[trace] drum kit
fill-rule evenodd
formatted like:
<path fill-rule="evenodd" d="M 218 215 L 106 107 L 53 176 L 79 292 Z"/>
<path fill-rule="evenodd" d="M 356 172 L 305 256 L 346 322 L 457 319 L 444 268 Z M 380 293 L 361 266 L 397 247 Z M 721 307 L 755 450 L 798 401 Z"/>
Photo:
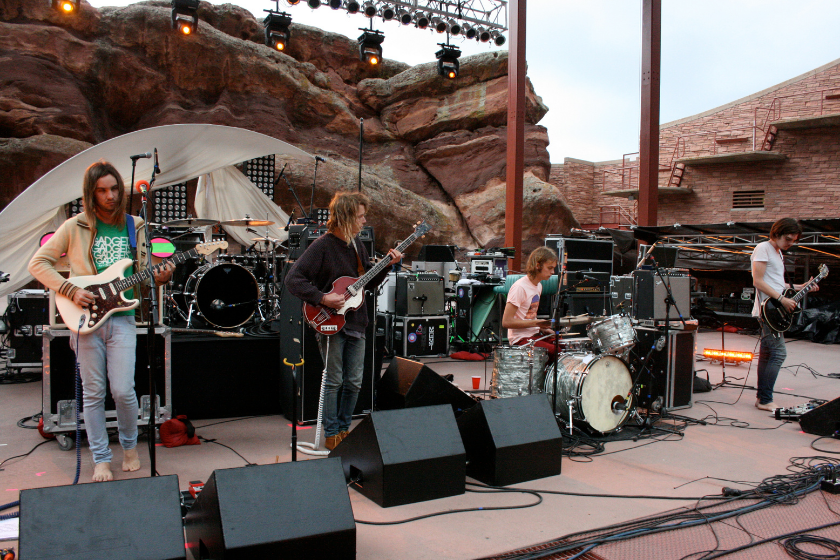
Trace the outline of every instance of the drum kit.
<path fill-rule="evenodd" d="M 220 254 L 212 261 L 187 262 L 176 270 L 173 280 L 164 293 L 164 318 L 171 325 L 180 323 L 188 329 L 235 329 L 244 325 L 257 316 L 262 320 L 270 319 L 279 312 L 279 297 L 276 281 L 285 258 L 280 240 L 272 238 L 267 234 L 253 239 L 253 246 L 241 254 Z M 245 218 L 223 221 L 195 218 L 188 218 L 169 221 L 159 225 L 155 236 L 168 236 L 176 248 L 188 248 L 202 241 L 215 225 L 250 228 L 274 225 L 274 221 Z"/>
<path fill-rule="evenodd" d="M 545 393 L 554 406 L 557 414 L 565 420 L 570 429 L 575 423 L 591 431 L 604 435 L 620 430 L 629 417 L 635 414 L 632 398 L 633 381 L 628 363 L 629 352 L 636 343 L 636 335 L 630 318 L 622 314 L 605 317 L 578 316 L 561 319 L 560 325 L 587 324 L 587 338 L 560 338 L 557 360 L 557 378 L 555 383 L 553 362 L 548 358 L 546 350 L 531 343 L 521 346 L 497 347 L 494 352 L 494 363 L 490 391 L 491 398 L 502 398 L 537 393 Z"/>

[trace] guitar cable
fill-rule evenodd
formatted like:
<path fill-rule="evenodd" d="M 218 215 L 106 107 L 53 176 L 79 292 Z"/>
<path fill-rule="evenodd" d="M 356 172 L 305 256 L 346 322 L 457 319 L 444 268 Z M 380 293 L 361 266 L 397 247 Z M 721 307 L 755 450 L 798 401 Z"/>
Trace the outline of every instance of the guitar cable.
<path fill-rule="evenodd" d="M 79 420 L 80 412 L 80 405 L 83 393 L 82 388 L 80 369 L 80 365 L 78 356 L 80 331 L 84 324 L 86 317 L 82 314 L 79 324 L 79 328 L 76 334 L 75 371 L 75 419 L 76 427 L 75 436 L 76 458 L 76 470 L 74 479 L 72 485 L 76 485 L 80 479 L 81 461 L 81 429 Z"/>

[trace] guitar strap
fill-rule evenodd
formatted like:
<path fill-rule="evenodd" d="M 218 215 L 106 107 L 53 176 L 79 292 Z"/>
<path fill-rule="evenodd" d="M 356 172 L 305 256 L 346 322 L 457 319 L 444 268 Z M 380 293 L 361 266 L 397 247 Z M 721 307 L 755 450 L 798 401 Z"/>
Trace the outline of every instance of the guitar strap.
<path fill-rule="evenodd" d="M 362 262 L 357 244 L 358 240 L 354 238 L 353 245 L 356 252 L 357 262 L 357 268 L 358 276 L 361 277 L 365 272 L 364 266 Z"/>
<path fill-rule="evenodd" d="M 134 224 L 134 218 L 131 214 L 126 214 L 126 221 L 128 233 L 129 241 L 133 258 L 136 262 L 137 257 L 136 244 L 136 230 Z"/>

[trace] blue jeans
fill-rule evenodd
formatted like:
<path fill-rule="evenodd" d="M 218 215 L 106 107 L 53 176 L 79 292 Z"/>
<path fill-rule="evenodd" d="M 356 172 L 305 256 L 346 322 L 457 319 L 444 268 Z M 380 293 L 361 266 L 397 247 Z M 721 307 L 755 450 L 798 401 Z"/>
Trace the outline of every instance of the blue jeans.
<path fill-rule="evenodd" d="M 76 346 L 76 335 L 72 333 L 70 342 L 79 362 L 83 388 L 84 422 L 89 444 L 95 463 L 111 462 L 112 458 L 106 426 L 105 400 L 106 396 L 106 378 L 110 384 L 111 394 L 116 406 L 120 445 L 127 451 L 136 447 L 138 428 L 139 407 L 134 387 L 136 344 L 135 316 L 111 316 L 95 331 L 86 335 L 79 335 L 78 349 Z"/>
<path fill-rule="evenodd" d="M 364 365 L 365 339 L 348 336 L 342 332 L 329 336 L 319 335 L 319 347 L 326 366 L 327 372 L 324 395 L 323 422 L 326 436 L 333 436 L 342 431 L 348 431 L 362 382 Z"/>
<path fill-rule="evenodd" d="M 778 374 L 787 354 L 783 334 L 773 331 L 764 321 L 759 320 L 761 327 L 760 349 L 757 370 L 758 375 L 757 390 L 757 397 L 762 405 L 773 401 L 773 390 Z"/>

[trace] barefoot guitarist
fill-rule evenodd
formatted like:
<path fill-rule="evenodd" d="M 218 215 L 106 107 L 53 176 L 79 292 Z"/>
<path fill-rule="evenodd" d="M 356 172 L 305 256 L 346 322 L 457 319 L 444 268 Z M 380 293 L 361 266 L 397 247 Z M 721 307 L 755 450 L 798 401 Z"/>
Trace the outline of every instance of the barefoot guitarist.
<path fill-rule="evenodd" d="M 56 271 L 55 264 L 63 254 L 67 254 L 71 276 L 96 275 L 121 259 L 130 258 L 141 268 L 145 268 L 146 257 L 143 219 L 125 215 L 128 198 L 120 173 L 109 163 L 100 160 L 86 169 L 83 181 L 84 212 L 67 220 L 47 243 L 36 252 L 29 265 L 29 272 L 45 286 L 69 298 L 80 308 L 91 308 L 96 302 L 94 294 L 67 281 Z M 120 443 L 123 449 L 123 471 L 136 471 L 141 467 L 136 447 L 137 437 L 138 404 L 134 384 L 136 345 L 134 309 L 116 313 L 105 320 L 96 331 L 79 335 L 77 348 L 75 334 L 70 340 L 78 359 L 83 387 L 85 428 L 95 464 L 93 481 L 105 481 L 113 479 L 110 465 L 112 458 L 106 427 L 105 396 L 107 375 L 116 408 Z M 153 276 L 159 285 L 169 281 L 174 265 L 169 264 Z M 133 266 L 125 271 L 126 277 L 134 273 Z M 132 248 L 131 237 L 136 240 L 137 252 Z M 129 227 L 134 229 L 134 236 L 129 236 Z"/>
<path fill-rule="evenodd" d="M 366 222 L 365 216 L 371 200 L 365 195 L 357 192 L 340 192 L 335 194 L 329 206 L 328 232 L 312 243 L 290 269 L 285 284 L 290 293 L 308 303 L 338 309 L 346 302 L 340 294 L 331 292 L 333 284 L 339 277 L 360 277 L 371 266 L 367 250 L 357 237 Z M 330 336 L 318 335 L 322 358 L 326 354 L 327 376 L 323 414 L 327 449 L 331 450 L 347 435 L 363 377 L 365 341 L 364 332 L 369 320 L 366 305 L 346 313 L 344 329 Z M 387 275 L 387 266 L 368 284 L 374 289 Z M 398 262 L 403 255 L 392 248 L 388 253 L 392 263 Z"/>

